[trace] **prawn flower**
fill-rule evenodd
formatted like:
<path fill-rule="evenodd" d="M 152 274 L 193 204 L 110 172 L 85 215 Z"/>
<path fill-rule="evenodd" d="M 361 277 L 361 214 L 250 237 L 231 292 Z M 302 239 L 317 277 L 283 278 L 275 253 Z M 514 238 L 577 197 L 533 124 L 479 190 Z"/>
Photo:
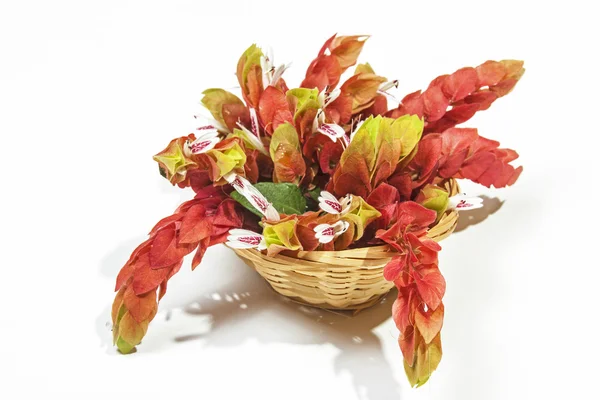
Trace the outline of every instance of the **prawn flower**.
<path fill-rule="evenodd" d="M 199 136 L 193 141 L 188 141 L 184 147 L 184 153 L 187 157 L 193 154 L 199 154 L 204 153 L 214 148 L 216 144 L 220 141 L 219 136 L 218 138 L 219 133 L 216 127 L 212 125 L 209 125 L 198 128 L 197 131 L 199 132 Z"/>
<path fill-rule="evenodd" d="M 345 221 L 341 220 L 333 224 L 320 224 L 314 227 L 315 236 L 319 242 L 324 244 L 330 242 L 345 232 L 349 228 L 349 223 Z"/>
<path fill-rule="evenodd" d="M 267 248 L 265 240 L 263 235 L 257 233 L 249 230 L 243 229 L 230 229 L 227 238 L 227 246 L 231 248 L 240 249 L 246 249 L 255 248 L 260 251 L 264 250 Z"/>
<path fill-rule="evenodd" d="M 466 210 L 470 210 L 480 208 L 483 206 L 483 200 L 479 197 L 469 197 L 464 194 L 459 194 L 449 198 L 448 209 L 455 209 L 459 211 Z"/>
<path fill-rule="evenodd" d="M 279 213 L 263 194 L 251 184 L 248 180 L 241 176 L 234 174 L 230 174 L 224 177 L 235 190 L 247 199 L 250 204 L 266 217 L 267 220 L 274 221 L 279 221 L 280 217 Z"/>
<path fill-rule="evenodd" d="M 321 191 L 318 199 L 319 203 L 319 207 L 324 211 L 330 214 L 345 214 L 348 210 L 352 202 L 352 194 L 347 195 L 339 200 L 332 194 L 326 191 Z"/>

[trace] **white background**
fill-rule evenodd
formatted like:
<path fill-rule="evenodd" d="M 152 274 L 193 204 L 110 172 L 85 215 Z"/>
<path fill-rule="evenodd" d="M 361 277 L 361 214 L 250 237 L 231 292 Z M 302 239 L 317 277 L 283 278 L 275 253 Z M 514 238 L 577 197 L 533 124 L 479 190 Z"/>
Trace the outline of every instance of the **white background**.
<path fill-rule="evenodd" d="M 598 228 L 598 111 L 597 14 L 580 2 L 485 2 L 353 1 L 302 1 L 136 1 L 1 1 L 0 14 L 0 137 L 2 154 L 0 336 L 0 397 L 4 399 L 38 398 L 189 399 L 435 399 L 598 398 Z M 491 198 L 487 208 L 495 213 L 444 241 L 440 264 L 447 281 L 443 360 L 426 387 L 411 390 L 405 377 L 394 324 L 389 317 L 392 298 L 355 318 L 304 308 L 276 296 L 257 275 L 224 248 L 213 248 L 194 274 L 186 267 L 171 281 L 169 291 L 139 351 L 130 357 L 117 354 L 110 344 L 109 313 L 115 274 L 152 225 L 193 194 L 170 186 L 159 174 L 151 156 L 194 127 L 201 91 L 209 87 L 234 87 L 237 57 L 253 42 L 274 47 L 277 62 L 295 62 L 286 80 L 296 86 L 325 39 L 334 34 L 371 34 L 362 56 L 379 74 L 400 80 L 399 96 L 426 86 L 435 76 L 490 59 L 525 59 L 527 72 L 514 91 L 468 123 L 483 134 L 519 151 L 525 171 L 515 186 L 505 191 L 466 186 Z"/>

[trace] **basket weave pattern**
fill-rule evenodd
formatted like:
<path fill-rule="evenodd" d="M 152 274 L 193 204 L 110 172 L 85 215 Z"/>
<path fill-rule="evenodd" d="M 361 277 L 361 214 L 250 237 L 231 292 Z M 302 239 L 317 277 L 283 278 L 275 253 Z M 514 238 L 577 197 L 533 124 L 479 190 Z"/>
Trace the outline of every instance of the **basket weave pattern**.
<path fill-rule="evenodd" d="M 255 269 L 272 287 L 276 292 L 300 302 L 313 306 L 330 309 L 360 310 L 375 304 L 381 296 L 387 293 L 394 285 L 383 278 L 383 269 L 395 254 L 386 244 L 372 247 L 350 249 L 339 251 L 299 251 L 292 256 L 279 254 L 271 258 L 255 249 L 232 249 L 245 263 Z M 440 241 L 450 235 L 456 227 L 458 216 L 457 211 L 448 211 L 427 234 L 432 240 Z M 459 193 L 459 187 L 455 180 L 451 179 L 443 184 L 451 196 Z"/>

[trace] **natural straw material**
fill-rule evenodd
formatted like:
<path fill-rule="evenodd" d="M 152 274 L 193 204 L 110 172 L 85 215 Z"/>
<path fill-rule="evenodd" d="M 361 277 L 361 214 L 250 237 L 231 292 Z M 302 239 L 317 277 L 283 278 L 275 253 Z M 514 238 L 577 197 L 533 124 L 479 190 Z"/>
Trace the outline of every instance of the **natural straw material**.
<path fill-rule="evenodd" d="M 313 306 L 329 309 L 360 310 L 375 304 L 380 297 L 388 292 L 394 285 L 383 278 L 383 269 L 395 254 L 386 244 L 372 247 L 350 249 L 339 251 L 300 251 L 292 255 L 279 254 L 271 258 L 255 249 L 233 249 L 244 262 L 255 269 L 262 277 L 266 279 L 276 292 L 300 302 Z M 435 226 L 429 230 L 428 236 L 436 241 L 440 241 L 450 235 L 456 227 L 458 215 L 454 210 L 445 213 Z M 452 197 L 460 191 L 455 179 L 451 179 L 443 184 Z"/>

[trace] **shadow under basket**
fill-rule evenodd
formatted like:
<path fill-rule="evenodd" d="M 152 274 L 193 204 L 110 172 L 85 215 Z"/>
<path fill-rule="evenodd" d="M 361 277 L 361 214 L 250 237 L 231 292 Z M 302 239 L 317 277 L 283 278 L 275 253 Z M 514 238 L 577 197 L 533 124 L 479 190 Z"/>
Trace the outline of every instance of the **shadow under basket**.
<path fill-rule="evenodd" d="M 299 251 L 292 256 L 280 254 L 270 257 L 254 249 L 232 249 L 245 263 L 255 269 L 271 286 L 276 292 L 303 304 L 326 309 L 359 311 L 373 305 L 394 286 L 393 282 L 386 281 L 383 276 L 383 269 L 395 254 L 387 244 L 369 247 L 349 249 L 340 251 Z M 428 237 L 438 242 L 450 235 L 457 225 L 458 214 L 455 210 L 446 212 L 428 232 Z M 459 192 L 458 183 L 453 179 L 444 182 L 444 186 L 452 197 Z"/>

